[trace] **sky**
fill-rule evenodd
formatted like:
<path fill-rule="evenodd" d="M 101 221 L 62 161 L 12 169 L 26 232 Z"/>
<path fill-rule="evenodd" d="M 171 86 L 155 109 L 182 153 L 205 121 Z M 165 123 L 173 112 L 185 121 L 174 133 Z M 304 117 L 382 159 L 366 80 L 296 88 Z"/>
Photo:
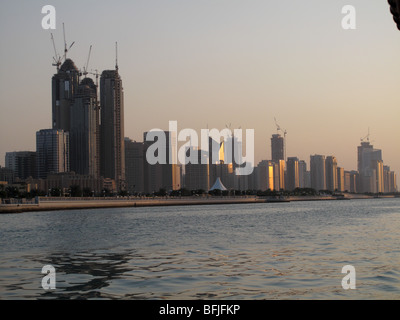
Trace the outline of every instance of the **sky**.
<path fill-rule="evenodd" d="M 330 1 L 312 0 L 189 0 L 86 0 L 78 1 L 2 0 L 0 6 L 0 165 L 4 166 L 5 152 L 36 150 L 35 134 L 37 130 L 51 128 L 51 79 L 56 70 L 52 63 L 54 53 L 50 33 L 54 35 L 58 53 L 62 53 L 64 45 L 62 24 L 65 23 L 67 44 L 75 42 L 68 55 L 81 70 L 86 63 L 91 44 L 92 48 L 88 69 L 100 71 L 115 68 L 115 42 L 118 42 L 118 65 L 123 82 L 125 102 L 125 136 L 143 142 L 143 132 L 156 128 L 167 130 L 169 121 L 178 120 L 178 129 L 191 128 L 199 132 L 207 127 L 221 130 L 227 126 L 255 130 L 255 162 L 271 158 L 270 137 L 278 131 L 274 119 L 287 131 L 287 157 L 297 156 L 308 163 L 311 154 L 334 155 L 345 170 L 357 169 L 357 147 L 370 129 L 370 140 L 375 147 L 382 150 L 384 163 L 400 174 L 400 80 L 400 33 L 393 22 L 387 1 L 343 0 Z M 342 29 L 342 7 L 350 4 L 356 8 L 356 30 Z M 56 30 L 43 30 L 43 5 L 53 5 L 56 10 Z"/>

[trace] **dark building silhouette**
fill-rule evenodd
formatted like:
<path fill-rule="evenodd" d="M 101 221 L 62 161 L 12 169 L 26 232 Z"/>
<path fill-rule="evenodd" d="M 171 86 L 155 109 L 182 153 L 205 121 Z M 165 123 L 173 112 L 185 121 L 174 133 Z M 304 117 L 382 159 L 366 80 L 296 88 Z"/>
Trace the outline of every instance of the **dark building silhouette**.
<path fill-rule="evenodd" d="M 45 179 L 49 173 L 69 172 L 69 133 L 62 130 L 44 129 L 46 130 L 41 130 L 36 133 L 36 159 L 37 177 L 40 179 Z"/>
<path fill-rule="evenodd" d="M 30 177 L 35 178 L 37 173 L 36 170 L 36 152 L 28 151 L 23 151 L 19 152 L 7 152 L 5 158 L 5 167 L 13 170 L 15 178 L 18 178 L 24 180 Z"/>
<path fill-rule="evenodd" d="M 60 68 L 57 74 L 54 75 L 52 79 L 52 128 L 58 130 L 63 130 L 66 132 L 70 132 L 70 111 L 74 96 L 79 84 L 79 71 L 71 59 L 66 59 Z"/>
<path fill-rule="evenodd" d="M 70 111 L 70 170 L 78 174 L 85 175 L 89 175 L 96 177 L 100 177 L 100 152 L 99 139 L 100 131 L 99 122 L 100 118 L 99 111 L 99 107 L 97 97 L 97 88 L 92 79 L 88 78 L 84 78 L 76 91 Z"/>
<path fill-rule="evenodd" d="M 271 155 L 272 161 L 278 163 L 280 159 L 281 160 L 285 160 L 284 157 L 285 157 L 284 152 L 284 138 L 279 134 L 273 134 L 271 140 Z"/>
<path fill-rule="evenodd" d="M 175 143 L 176 133 L 167 131 L 161 131 L 160 135 L 165 134 L 165 145 L 161 146 L 161 143 L 159 148 L 165 148 L 162 150 L 156 150 L 161 152 L 165 155 L 165 159 L 161 159 L 163 163 L 149 164 L 146 158 L 144 162 L 144 188 L 146 193 L 151 193 L 159 191 L 161 189 L 165 189 L 166 191 L 177 190 L 181 189 L 180 172 L 181 168 L 178 164 L 174 164 L 174 158 L 177 153 L 177 147 Z M 144 144 L 145 158 L 148 151 L 148 148 L 159 140 L 152 141 L 148 141 L 147 136 L 149 132 L 144 132 Z M 158 157 L 158 154 L 154 155 Z"/>
<path fill-rule="evenodd" d="M 125 138 L 125 152 L 126 186 L 126 190 L 130 192 L 130 194 L 140 193 L 144 193 L 144 179 L 145 155 L 145 146 L 143 142 L 139 142 L 133 141 L 128 138 Z"/>
<path fill-rule="evenodd" d="M 103 71 L 100 80 L 100 102 L 101 106 L 100 145 L 100 174 L 105 178 L 115 179 L 118 190 L 125 189 L 125 169 L 124 126 L 124 100 L 122 82 L 121 78 L 118 72 L 118 66 L 115 70 L 109 70 Z"/>

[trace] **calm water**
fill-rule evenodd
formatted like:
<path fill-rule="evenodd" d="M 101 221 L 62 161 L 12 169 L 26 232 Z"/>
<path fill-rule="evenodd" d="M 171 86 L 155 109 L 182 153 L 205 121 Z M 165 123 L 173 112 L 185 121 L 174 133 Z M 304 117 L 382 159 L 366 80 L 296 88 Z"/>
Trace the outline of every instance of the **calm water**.
<path fill-rule="evenodd" d="M 0 215 L 0 299 L 400 299 L 400 199 L 372 199 L 366 200 L 306 202 L 218 206 L 199 206 L 113 209 L 27 213 L 16 215 Z M 41 288 L 42 267 L 49 264 L 56 268 L 56 291 L 46 292 Z M 356 269 L 356 290 L 344 290 L 341 285 L 343 265 L 352 264 Z"/>

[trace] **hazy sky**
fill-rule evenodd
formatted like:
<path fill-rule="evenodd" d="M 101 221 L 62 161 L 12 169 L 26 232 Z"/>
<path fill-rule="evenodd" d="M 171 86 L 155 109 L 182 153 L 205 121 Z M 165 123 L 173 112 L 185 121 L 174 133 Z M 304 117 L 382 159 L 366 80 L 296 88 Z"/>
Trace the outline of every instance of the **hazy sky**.
<path fill-rule="evenodd" d="M 115 64 L 115 41 L 119 47 L 119 66 L 125 93 L 125 136 L 142 142 L 143 132 L 155 128 L 168 129 L 168 120 L 178 120 L 178 129 L 224 128 L 226 124 L 255 130 L 256 161 L 270 158 L 270 136 L 276 132 L 274 117 L 287 132 L 287 156 L 296 156 L 309 162 L 310 154 L 334 155 L 346 170 L 356 169 L 357 147 L 370 128 L 372 141 L 376 148 L 383 149 L 384 163 L 400 174 L 400 33 L 393 22 L 387 1 L 343 0 L 274 0 L 125 0 L 108 1 L 90 0 L 74 1 L 2 0 L 0 6 L 0 164 L 4 165 L 4 154 L 9 151 L 35 150 L 35 134 L 38 130 L 51 127 L 51 78 L 56 71 L 52 64 L 54 53 L 50 37 L 53 32 L 59 54 L 63 49 L 62 23 L 65 22 L 67 43 L 75 43 L 68 55 L 80 69 L 86 62 L 90 45 L 93 45 L 89 69 L 113 69 Z M 57 15 L 57 30 L 42 30 L 42 7 L 48 4 L 55 6 Z M 341 23 L 343 16 L 342 7 L 349 4 L 357 9 L 357 30 L 343 30 Z"/>

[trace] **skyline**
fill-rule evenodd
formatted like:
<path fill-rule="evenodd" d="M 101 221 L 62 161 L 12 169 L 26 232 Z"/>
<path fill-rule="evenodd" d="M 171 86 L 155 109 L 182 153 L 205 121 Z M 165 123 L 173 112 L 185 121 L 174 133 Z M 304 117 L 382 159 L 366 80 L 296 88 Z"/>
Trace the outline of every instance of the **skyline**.
<path fill-rule="evenodd" d="M 76 42 L 68 55 L 81 70 L 86 62 L 90 44 L 93 46 L 89 69 L 105 70 L 114 68 L 115 60 L 114 42 L 118 40 L 120 73 L 123 80 L 125 96 L 125 137 L 141 142 L 143 133 L 157 127 L 166 131 L 169 120 L 177 120 L 180 125 L 178 129 L 192 128 L 198 131 L 206 127 L 222 129 L 228 124 L 245 129 L 255 129 L 255 165 L 262 160 L 271 159 L 269 138 L 276 133 L 274 117 L 287 132 L 287 157 L 295 156 L 309 164 L 311 154 L 335 155 L 340 166 L 352 171 L 357 168 L 357 147 L 370 127 L 372 144 L 382 150 L 385 164 L 398 174 L 400 170 L 400 147 L 396 140 L 399 136 L 400 100 L 395 76 L 400 68 L 396 63 L 400 45 L 398 41 L 399 34 L 393 22 L 387 2 L 368 4 L 357 1 L 351 1 L 357 10 L 357 30 L 343 30 L 340 25 L 342 17 L 341 8 L 347 3 L 342 1 L 332 4 L 322 4 L 315 1 L 280 4 L 236 1 L 212 3 L 208 1 L 188 3 L 170 0 L 165 3 L 157 1 L 127 3 L 119 0 L 120 7 L 99 1 L 79 3 L 80 10 L 71 12 L 77 3 L 17 1 L 11 4 L 0 3 L 1 39 L 10 46 L 0 47 L 0 97 L 1 113 L 0 134 L 8 139 L 0 141 L 0 165 L 4 166 L 5 152 L 35 150 L 35 131 L 51 127 L 51 78 L 56 72 L 56 68 L 51 66 L 53 51 L 49 32 L 41 28 L 41 7 L 46 4 L 55 5 L 57 12 L 57 30 L 52 30 L 59 54 L 62 50 L 62 23 L 65 22 L 67 43 Z M 100 23 L 111 7 L 107 20 L 109 24 Z M 14 25 L 13 32 L 8 33 L 5 25 Z M 11 134 L 18 126 L 18 134 L 10 139 Z M 205 17 L 208 23 L 196 25 Z M 112 24 L 115 18 L 121 22 Z"/>

